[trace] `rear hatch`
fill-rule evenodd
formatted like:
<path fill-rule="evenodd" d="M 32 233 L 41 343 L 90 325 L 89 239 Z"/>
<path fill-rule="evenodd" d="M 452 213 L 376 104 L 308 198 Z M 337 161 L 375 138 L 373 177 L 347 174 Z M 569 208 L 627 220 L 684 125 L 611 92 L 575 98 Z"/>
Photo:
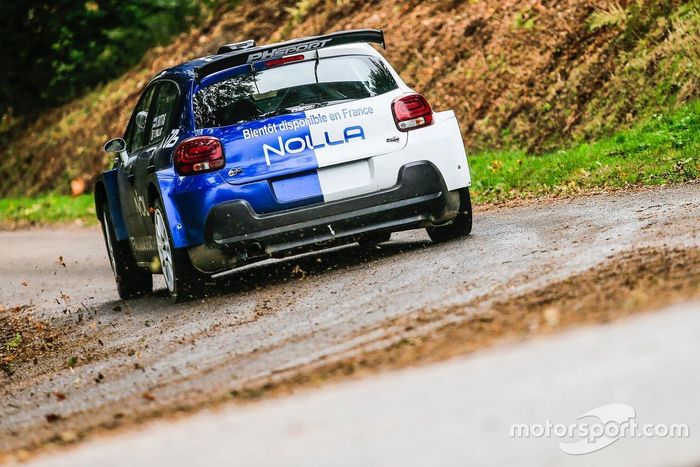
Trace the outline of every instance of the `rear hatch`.
<path fill-rule="evenodd" d="M 373 156 L 399 151 L 407 144 L 407 134 L 397 130 L 390 104 L 401 92 L 385 62 L 376 56 L 354 55 L 318 58 L 315 52 L 254 64 L 253 71 L 235 74 L 198 90 L 194 99 L 195 119 L 199 134 L 215 136 L 222 141 L 227 165 L 219 172 L 225 181 L 236 185 L 269 179 L 280 202 L 290 202 L 303 195 L 295 186 L 294 177 L 312 177 L 325 168 L 342 164 L 350 169 L 347 173 L 362 177 L 368 176 L 369 169 L 363 169 L 360 162 Z"/>

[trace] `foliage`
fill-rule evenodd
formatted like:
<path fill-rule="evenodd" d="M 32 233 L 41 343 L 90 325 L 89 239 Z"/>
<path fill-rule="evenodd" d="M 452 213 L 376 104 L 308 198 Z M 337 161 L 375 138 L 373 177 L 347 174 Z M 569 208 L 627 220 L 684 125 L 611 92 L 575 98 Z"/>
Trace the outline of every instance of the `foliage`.
<path fill-rule="evenodd" d="M 614 3 L 605 7 L 597 8 L 596 10 L 589 19 L 589 26 L 592 31 L 595 31 L 601 28 L 609 26 L 624 26 L 627 16 L 626 10 L 618 3 Z"/>
<path fill-rule="evenodd" d="M 6 342 L 6 350 L 11 351 L 9 350 L 14 350 L 18 349 L 22 342 L 22 338 L 21 333 L 17 332 L 16 332 L 12 338 Z"/>
<path fill-rule="evenodd" d="M 126 69 L 139 61 L 145 51 L 155 45 L 167 43 L 172 36 L 188 27 L 200 14 L 200 4 L 193 0 L 25 0 L 0 2 L 0 28 L 3 32 L 3 46 L 0 50 L 0 62 L 4 75 L 3 85 L 0 89 L 0 116 L 10 113 L 17 115 L 34 114 L 41 110 L 70 100 L 96 84 L 113 79 Z"/>
<path fill-rule="evenodd" d="M 313 5 L 312 0 L 298 0 L 293 7 L 285 7 L 285 11 L 289 14 L 291 23 L 294 25 L 299 25 L 305 18 Z"/>
<path fill-rule="evenodd" d="M 617 60 L 620 64 L 604 85 L 584 105 L 581 124 L 574 134 L 580 137 L 593 137 L 612 132 L 626 124 L 650 118 L 653 114 L 672 109 L 700 96 L 700 74 L 696 71 L 700 65 L 700 1 L 694 0 L 674 8 L 667 0 L 640 0 L 631 4 L 626 10 L 623 31 L 616 41 L 616 46 L 620 48 Z"/>
<path fill-rule="evenodd" d="M 476 202 L 481 203 L 555 195 L 569 195 L 588 191 L 644 185 L 659 185 L 700 179 L 700 101 L 696 101 L 683 107 L 675 113 L 654 115 L 651 119 L 630 129 L 592 143 L 581 143 L 571 148 L 540 155 L 529 155 L 522 151 L 505 151 L 481 153 L 470 158 L 473 182 L 472 189 Z"/>
<path fill-rule="evenodd" d="M 89 188 L 97 175 L 112 162 L 100 149 L 104 141 L 122 133 L 142 88 L 158 71 L 194 57 L 208 55 L 222 44 L 250 38 L 266 43 L 353 27 L 378 27 L 386 30 L 389 47 L 382 52 L 410 86 L 427 96 L 435 110 L 455 110 L 465 143 L 472 150 L 519 148 L 531 154 L 554 151 L 575 141 L 596 140 L 648 119 L 655 113 L 668 113 L 700 96 L 700 0 L 573 0 L 540 3 L 437 0 L 429 2 L 389 0 L 374 2 L 366 0 L 279 0 L 274 8 L 261 8 L 259 2 L 236 2 L 217 0 L 216 13 L 164 47 L 152 47 L 135 67 L 68 103 L 21 122 L 0 119 L 0 196 L 22 196 L 48 192 L 69 193 L 72 180 L 81 179 Z"/>

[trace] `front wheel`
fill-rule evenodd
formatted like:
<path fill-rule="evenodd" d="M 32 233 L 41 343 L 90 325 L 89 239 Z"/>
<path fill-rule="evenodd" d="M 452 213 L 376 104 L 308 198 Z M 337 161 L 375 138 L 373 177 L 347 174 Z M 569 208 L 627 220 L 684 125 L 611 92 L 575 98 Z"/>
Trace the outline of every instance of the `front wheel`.
<path fill-rule="evenodd" d="M 472 207 L 469 188 L 467 187 L 459 190 L 460 198 L 460 208 L 457 216 L 446 225 L 430 227 L 426 229 L 428 234 L 432 241 L 438 243 L 469 236 L 472 229 Z"/>
<path fill-rule="evenodd" d="M 157 248 L 161 268 L 169 294 L 172 300 L 177 303 L 194 296 L 196 291 L 204 284 L 206 276 L 194 268 L 185 249 L 174 249 L 171 236 L 163 209 L 160 203 L 156 202 L 154 210 L 154 222 Z"/>
<path fill-rule="evenodd" d="M 121 299 L 129 299 L 147 294 L 153 290 L 152 276 L 151 271 L 138 267 L 127 240 L 117 240 L 113 225 L 108 203 L 105 201 L 102 206 L 102 213 L 101 224 L 107 250 L 111 266 L 116 282 L 118 293 Z"/>

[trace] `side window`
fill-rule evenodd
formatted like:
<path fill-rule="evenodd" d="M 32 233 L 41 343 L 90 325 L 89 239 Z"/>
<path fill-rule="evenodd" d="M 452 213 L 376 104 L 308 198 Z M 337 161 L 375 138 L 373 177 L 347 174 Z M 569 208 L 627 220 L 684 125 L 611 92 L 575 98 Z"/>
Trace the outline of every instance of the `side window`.
<path fill-rule="evenodd" d="M 145 138 L 144 138 L 148 120 L 148 114 L 156 88 L 156 86 L 152 86 L 146 90 L 133 113 L 131 122 L 125 139 L 127 144 L 127 152 L 131 153 L 138 150 L 146 144 Z"/>
<path fill-rule="evenodd" d="M 151 117 L 150 125 L 148 125 L 149 136 L 147 139 L 147 144 L 151 144 L 160 141 L 167 133 L 172 124 L 177 105 L 179 93 L 178 87 L 175 83 L 168 81 L 163 81 L 159 87 L 156 97 L 154 111 Z"/>

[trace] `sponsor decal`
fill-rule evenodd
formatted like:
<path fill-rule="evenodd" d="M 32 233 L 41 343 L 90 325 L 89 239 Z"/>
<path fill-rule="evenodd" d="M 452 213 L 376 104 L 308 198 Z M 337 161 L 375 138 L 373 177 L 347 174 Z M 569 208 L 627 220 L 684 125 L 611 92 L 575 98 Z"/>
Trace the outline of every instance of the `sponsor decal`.
<path fill-rule="evenodd" d="M 263 144 L 263 150 L 267 166 L 271 166 L 270 155 L 275 154 L 279 156 L 286 156 L 300 153 L 308 149 L 319 149 L 328 146 L 334 146 L 351 142 L 354 139 L 365 139 L 364 129 L 360 126 L 351 126 L 346 128 L 342 131 L 342 135 L 333 136 L 327 131 L 324 132 L 324 142 L 314 141 L 310 134 L 303 137 L 293 137 L 285 139 L 281 136 L 278 136 L 276 145 Z"/>
<path fill-rule="evenodd" d="M 242 135 L 244 140 L 261 138 L 265 141 L 261 144 L 264 157 L 267 166 L 272 166 L 272 155 L 283 157 L 302 153 L 307 150 L 313 150 L 350 143 L 354 141 L 365 140 L 366 136 L 365 127 L 358 125 L 348 125 L 337 129 L 337 124 L 344 120 L 355 119 L 374 114 L 374 109 L 370 106 L 362 107 L 346 107 L 330 113 L 308 114 L 303 117 L 290 120 L 273 121 L 257 128 L 242 128 Z M 304 129 L 323 124 L 329 124 L 331 128 L 314 137 Z M 277 134 L 276 139 L 272 139 Z"/>
<path fill-rule="evenodd" d="M 152 140 L 159 137 L 162 133 L 166 118 L 167 114 L 164 113 L 155 117 L 152 123 L 152 128 L 151 135 L 150 139 Z"/>
<path fill-rule="evenodd" d="M 165 143 L 164 148 L 170 148 L 174 146 L 177 142 L 179 138 L 179 129 L 173 129 L 170 134 Z"/>
<path fill-rule="evenodd" d="M 319 49 L 325 47 L 327 43 L 331 41 L 331 39 L 325 39 L 321 40 L 311 41 L 296 45 L 285 46 L 250 54 L 247 60 L 248 63 L 264 60 L 272 59 L 295 53 L 301 53 Z"/>

